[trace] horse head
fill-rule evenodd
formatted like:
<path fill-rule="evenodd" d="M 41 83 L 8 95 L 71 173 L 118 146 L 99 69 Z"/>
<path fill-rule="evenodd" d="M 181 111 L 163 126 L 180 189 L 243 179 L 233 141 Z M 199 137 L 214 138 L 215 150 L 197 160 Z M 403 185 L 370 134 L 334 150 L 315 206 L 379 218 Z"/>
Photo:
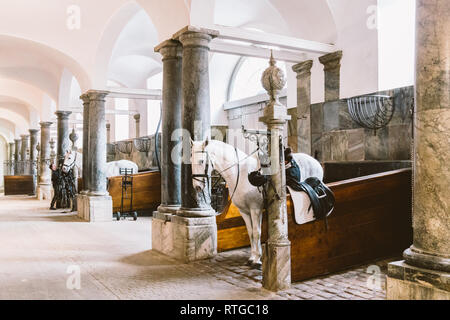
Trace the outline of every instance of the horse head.
<path fill-rule="evenodd" d="M 203 191 L 208 184 L 210 179 L 213 168 L 210 156 L 208 152 L 209 138 L 204 141 L 195 141 L 191 140 L 191 154 L 190 161 L 192 169 L 192 173 L 193 185 L 194 189 L 199 192 Z"/>
<path fill-rule="evenodd" d="M 66 153 L 62 167 L 62 171 L 65 173 L 69 172 L 74 166 L 76 162 L 77 153 L 76 152 L 72 152 L 68 151 Z"/>

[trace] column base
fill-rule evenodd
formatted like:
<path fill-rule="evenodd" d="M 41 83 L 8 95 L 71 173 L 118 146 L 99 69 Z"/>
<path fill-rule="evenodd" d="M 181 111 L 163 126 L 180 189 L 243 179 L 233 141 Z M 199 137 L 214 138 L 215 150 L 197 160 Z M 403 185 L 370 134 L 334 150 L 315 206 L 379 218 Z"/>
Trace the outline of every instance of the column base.
<path fill-rule="evenodd" d="M 431 254 L 422 250 L 415 248 L 414 245 L 409 248 L 405 250 L 403 254 L 403 258 L 405 259 L 408 264 L 416 266 L 427 269 L 438 270 L 449 273 L 450 271 L 450 258 Z"/>
<path fill-rule="evenodd" d="M 161 204 L 157 209 L 158 212 L 161 213 L 166 213 L 175 215 L 180 208 L 180 206 L 178 205 L 165 205 Z"/>
<path fill-rule="evenodd" d="M 290 256 L 291 248 L 290 241 L 284 241 L 286 242 L 274 243 L 269 242 L 262 245 L 263 252 L 262 263 L 263 277 L 262 284 L 265 289 L 275 292 L 288 289 L 291 287 L 291 261 Z"/>
<path fill-rule="evenodd" d="M 89 222 L 111 222 L 113 219 L 113 208 L 112 197 L 108 195 L 106 196 L 92 196 L 84 194 L 77 195 L 77 199 L 78 217 L 83 220 Z"/>
<path fill-rule="evenodd" d="M 53 196 L 52 187 L 52 185 L 50 184 L 40 184 L 37 186 L 36 197 L 37 199 L 41 201 L 46 200 L 51 200 Z"/>
<path fill-rule="evenodd" d="M 217 226 L 215 217 L 198 218 L 182 217 L 167 213 L 154 212 L 152 223 L 152 249 L 159 252 L 186 263 L 211 258 L 217 254 Z"/>
<path fill-rule="evenodd" d="M 450 300 L 450 273 L 441 271 L 438 271 L 412 266 L 407 263 L 404 261 L 393 262 L 388 264 L 387 285 L 387 300 Z"/>
<path fill-rule="evenodd" d="M 178 216 L 187 217 L 197 218 L 206 217 L 214 217 L 216 216 L 216 212 L 215 210 L 211 208 L 207 209 L 203 208 L 185 208 L 181 207 L 176 213 Z"/>

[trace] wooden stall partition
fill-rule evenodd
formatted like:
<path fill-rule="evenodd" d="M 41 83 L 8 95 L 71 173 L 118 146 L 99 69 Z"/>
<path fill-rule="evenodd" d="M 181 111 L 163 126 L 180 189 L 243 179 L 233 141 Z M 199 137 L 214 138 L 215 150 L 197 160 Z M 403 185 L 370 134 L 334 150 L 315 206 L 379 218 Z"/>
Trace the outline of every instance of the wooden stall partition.
<path fill-rule="evenodd" d="M 133 176 L 133 209 L 141 213 L 152 213 L 161 204 L 161 176 L 159 171 L 151 171 L 135 174 Z M 108 191 L 112 198 L 113 202 L 113 213 L 120 211 L 122 193 L 122 189 L 121 185 L 122 181 L 122 176 L 109 177 Z M 127 212 L 130 204 L 130 200 L 124 200 L 124 208 Z M 82 186 L 82 179 L 78 179 L 78 185 Z"/>
<path fill-rule="evenodd" d="M 23 175 L 19 176 L 4 176 L 4 192 L 5 196 L 16 195 L 31 195 L 35 192 L 34 189 L 34 179 L 32 175 Z"/>
<path fill-rule="evenodd" d="M 323 220 L 301 225 L 294 224 L 292 207 L 289 211 L 289 238 L 291 242 L 292 281 L 299 281 L 321 275 L 339 271 L 354 266 L 382 258 L 398 255 L 412 243 L 411 198 L 411 169 L 402 169 L 328 184 L 336 198 L 335 210 L 328 220 L 329 228 L 327 232 Z"/>
<path fill-rule="evenodd" d="M 289 195 L 287 201 L 289 236 L 291 247 L 292 281 L 299 281 L 321 275 L 338 271 L 377 259 L 399 254 L 412 243 L 411 210 L 411 169 L 401 169 L 393 171 L 327 184 L 336 195 L 336 205 L 333 213 L 328 220 L 329 228 L 327 232 L 323 221 L 316 221 L 302 225 L 298 225 L 294 222 L 292 202 Z M 218 229 L 218 250 L 222 251 L 248 246 L 250 245 L 244 221 L 239 215 L 239 211 L 234 205 L 230 205 L 223 214 L 217 217 Z M 267 221 L 263 218 L 263 242 L 267 237 Z"/>

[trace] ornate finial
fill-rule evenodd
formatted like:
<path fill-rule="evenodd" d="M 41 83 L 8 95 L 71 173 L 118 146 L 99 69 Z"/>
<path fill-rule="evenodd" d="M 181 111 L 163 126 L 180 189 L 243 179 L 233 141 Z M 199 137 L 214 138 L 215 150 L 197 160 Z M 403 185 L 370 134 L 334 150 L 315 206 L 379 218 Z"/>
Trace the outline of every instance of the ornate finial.
<path fill-rule="evenodd" d="M 276 66 L 276 61 L 273 57 L 273 51 L 271 51 L 271 55 L 269 63 L 270 65 L 264 72 L 262 78 L 262 84 L 264 88 L 270 96 L 271 102 L 278 101 L 279 92 L 283 89 L 286 83 L 286 78 L 282 70 Z"/>
<path fill-rule="evenodd" d="M 276 65 L 276 61 L 273 56 L 273 50 L 271 50 L 271 55 L 269 64 L 271 65 L 269 66 L 274 66 Z"/>
<path fill-rule="evenodd" d="M 75 127 L 74 127 L 71 134 L 70 133 L 69 138 L 72 143 L 72 150 L 76 150 L 76 148 L 75 144 L 78 139 L 78 136 L 75 130 Z"/>

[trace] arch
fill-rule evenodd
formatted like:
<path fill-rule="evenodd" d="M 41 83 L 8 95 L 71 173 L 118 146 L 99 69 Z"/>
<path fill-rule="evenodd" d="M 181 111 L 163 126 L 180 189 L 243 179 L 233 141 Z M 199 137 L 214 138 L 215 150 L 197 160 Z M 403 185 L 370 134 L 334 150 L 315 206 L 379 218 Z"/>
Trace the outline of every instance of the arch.
<path fill-rule="evenodd" d="M 0 133 L 5 137 L 8 142 L 14 142 L 14 140 L 16 132 L 16 126 L 13 122 L 8 119 L 6 119 L 0 118 Z"/>
<path fill-rule="evenodd" d="M 136 2 L 132 1 L 125 4 L 117 10 L 117 12 L 112 16 L 104 30 L 97 48 L 95 60 L 95 68 L 93 76 L 93 83 L 96 88 L 101 88 L 105 87 L 107 82 L 109 65 L 112 57 L 115 44 L 120 35 L 120 34 L 132 17 L 142 9 Z"/>
<path fill-rule="evenodd" d="M 11 98 L 12 100 L 19 101 L 23 103 L 36 111 L 40 113 L 44 94 L 41 90 L 29 84 L 8 79 L 0 79 L 0 96 L 7 97 Z"/>
<path fill-rule="evenodd" d="M 8 120 L 14 123 L 16 129 L 16 133 L 23 134 L 27 134 L 30 127 L 30 122 L 21 115 L 9 109 L 4 108 L 0 107 L 0 115 L 1 113 L 0 119 Z"/>
<path fill-rule="evenodd" d="M 0 35 L 0 50 L 8 53 L 10 58 L 7 60 L 10 65 L 13 60 L 17 68 L 3 71 L 8 78 L 15 78 L 23 82 L 29 83 L 39 88 L 57 101 L 57 89 L 59 86 L 59 80 L 64 68 L 67 68 L 77 79 L 83 89 L 86 90 L 92 87 L 90 79 L 87 72 L 83 69 L 79 63 L 69 56 L 58 50 L 36 41 L 15 36 Z M 40 83 L 42 79 L 48 81 L 52 84 L 46 87 Z M 10 52 L 17 53 L 12 57 Z"/>

